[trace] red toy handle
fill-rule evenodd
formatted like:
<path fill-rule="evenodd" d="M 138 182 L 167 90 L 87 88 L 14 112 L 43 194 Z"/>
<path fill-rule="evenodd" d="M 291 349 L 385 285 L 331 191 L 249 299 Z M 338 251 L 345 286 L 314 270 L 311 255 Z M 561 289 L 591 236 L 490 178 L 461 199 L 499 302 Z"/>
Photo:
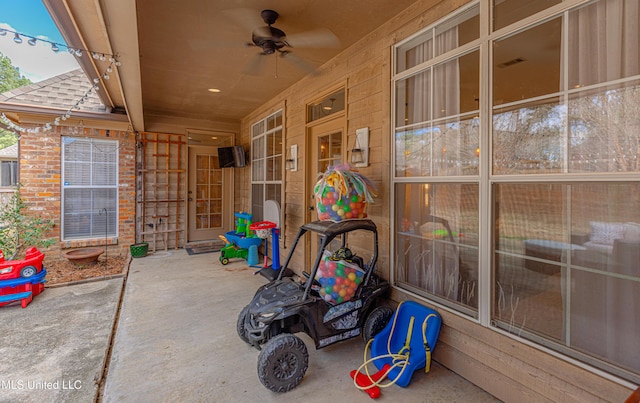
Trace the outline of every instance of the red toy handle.
<path fill-rule="evenodd" d="M 257 230 L 274 228 L 278 225 L 277 224 L 269 221 L 263 221 L 259 222 L 253 223 L 248 227 L 252 230 Z"/>
<path fill-rule="evenodd" d="M 391 367 L 389 364 L 384 364 L 382 368 L 377 372 L 369 377 L 365 374 L 354 370 L 349 373 L 352 379 L 355 377 L 355 381 L 357 385 L 365 389 L 362 390 L 367 393 L 372 399 L 377 399 L 380 395 L 380 388 L 377 386 L 372 386 L 374 382 L 376 382 L 384 378 Z"/>

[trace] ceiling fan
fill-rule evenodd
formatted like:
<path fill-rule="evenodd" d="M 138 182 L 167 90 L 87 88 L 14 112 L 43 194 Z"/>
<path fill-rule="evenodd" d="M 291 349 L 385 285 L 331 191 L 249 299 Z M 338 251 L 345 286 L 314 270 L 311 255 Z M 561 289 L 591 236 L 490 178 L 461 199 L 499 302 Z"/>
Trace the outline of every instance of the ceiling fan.
<path fill-rule="evenodd" d="M 252 32 L 251 41 L 246 45 L 259 47 L 262 51 L 257 55 L 261 56 L 277 54 L 288 59 L 307 72 L 312 72 L 315 67 L 292 54 L 291 48 L 335 48 L 341 46 L 338 39 L 329 29 L 320 29 L 298 33 L 289 36 L 282 30 L 273 26 L 280 15 L 274 10 L 265 9 L 259 14 L 266 25 L 256 28 Z M 263 57 L 258 57 L 244 72 L 256 76 L 261 69 L 263 62 Z"/>

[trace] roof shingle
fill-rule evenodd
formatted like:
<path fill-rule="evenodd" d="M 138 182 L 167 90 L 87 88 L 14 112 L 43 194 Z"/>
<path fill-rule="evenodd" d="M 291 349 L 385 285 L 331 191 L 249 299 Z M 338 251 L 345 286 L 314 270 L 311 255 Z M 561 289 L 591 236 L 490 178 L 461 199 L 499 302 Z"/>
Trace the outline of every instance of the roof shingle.
<path fill-rule="evenodd" d="M 69 109 L 73 107 L 87 92 L 93 84 L 89 80 L 81 69 L 77 69 L 66 73 L 35 83 L 8 91 L 0 94 L 0 102 Z M 92 91 L 84 102 L 79 105 L 81 111 L 90 112 L 107 112 L 106 108 L 101 102 L 99 97 Z"/>

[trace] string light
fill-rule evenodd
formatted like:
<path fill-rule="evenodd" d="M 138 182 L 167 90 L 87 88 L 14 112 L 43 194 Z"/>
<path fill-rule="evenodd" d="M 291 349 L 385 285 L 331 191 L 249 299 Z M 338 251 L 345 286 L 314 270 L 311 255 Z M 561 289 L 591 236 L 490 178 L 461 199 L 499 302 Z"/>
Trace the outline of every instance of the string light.
<path fill-rule="evenodd" d="M 109 80 L 109 73 L 113 73 L 113 66 L 119 67 L 121 64 L 116 55 L 92 51 L 80 48 L 74 48 L 62 43 L 58 43 L 44 39 L 38 38 L 4 28 L 0 28 L 0 36 L 6 36 L 8 32 L 14 34 L 13 42 L 20 45 L 23 41 L 23 37 L 28 38 L 29 45 L 34 46 L 40 41 L 51 44 L 51 50 L 56 54 L 61 48 L 66 48 L 69 53 L 81 58 L 84 51 L 94 59 L 102 61 L 109 61 L 109 64 L 105 70 L 100 76 L 105 80 Z M 0 121 L 11 130 L 30 133 L 37 133 L 50 130 L 55 126 L 59 126 L 61 121 L 65 121 L 71 117 L 75 109 L 81 110 L 80 105 L 84 103 L 95 90 L 96 93 L 99 89 L 100 78 L 93 78 L 93 84 L 77 102 L 62 115 L 47 123 L 42 127 L 31 128 L 27 129 L 16 124 L 6 117 L 4 113 L 0 113 Z"/>
<path fill-rule="evenodd" d="M 57 52 L 62 48 L 66 48 L 70 54 L 72 54 L 78 57 L 82 57 L 83 53 L 85 52 L 91 55 L 95 59 L 103 61 L 114 59 L 118 56 L 116 55 L 92 51 L 85 49 L 71 47 L 63 43 L 59 43 L 45 39 L 36 37 L 4 28 L 0 28 L 0 36 L 6 36 L 8 32 L 14 34 L 13 40 L 16 44 L 20 44 L 23 42 L 23 38 L 28 38 L 28 45 L 35 46 L 39 42 L 44 42 L 50 44 L 52 52 Z M 117 61 L 116 66 L 121 65 Z"/>

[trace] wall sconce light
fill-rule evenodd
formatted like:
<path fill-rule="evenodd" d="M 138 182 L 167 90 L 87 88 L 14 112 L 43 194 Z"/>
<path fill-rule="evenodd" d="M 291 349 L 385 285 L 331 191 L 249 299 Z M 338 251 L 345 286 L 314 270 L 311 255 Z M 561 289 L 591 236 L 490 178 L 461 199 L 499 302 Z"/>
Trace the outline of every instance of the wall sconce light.
<path fill-rule="evenodd" d="M 295 144 L 289 148 L 288 155 L 285 161 L 285 166 L 286 170 L 294 172 L 298 170 L 297 158 L 298 150 L 298 146 L 299 145 Z"/>
<path fill-rule="evenodd" d="M 355 147 L 351 151 L 351 163 L 356 167 L 368 167 L 369 151 L 369 128 L 361 128 L 356 130 L 355 137 Z"/>

